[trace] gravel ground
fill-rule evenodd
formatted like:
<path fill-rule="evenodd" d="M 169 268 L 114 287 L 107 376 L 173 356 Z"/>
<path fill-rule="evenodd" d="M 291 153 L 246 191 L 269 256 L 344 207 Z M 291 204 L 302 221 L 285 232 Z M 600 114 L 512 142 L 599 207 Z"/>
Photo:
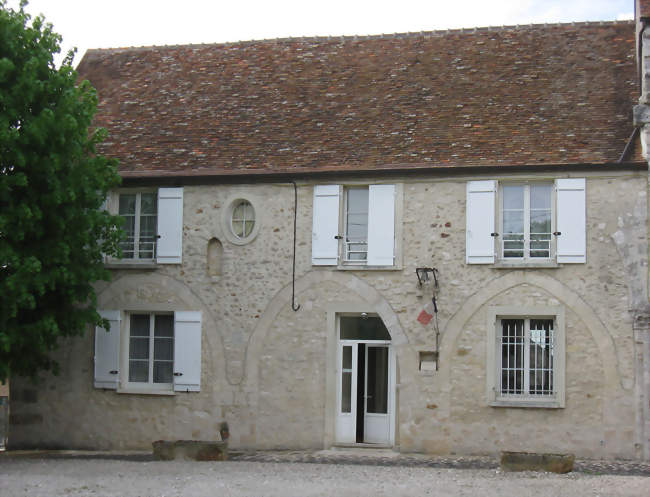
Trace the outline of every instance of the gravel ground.
<path fill-rule="evenodd" d="M 337 464 L 314 464 L 291 462 L 256 462 L 244 461 L 210 462 L 177 461 L 167 462 L 102 458 L 0 457 L 0 497 L 24 496 L 37 497 L 70 496 L 173 497 L 218 496 L 228 497 L 279 496 L 286 497 L 331 496 L 342 497 L 353 496 L 394 497 L 407 496 L 542 497 L 550 496 L 593 497 L 650 496 L 650 478 L 646 476 L 598 475 L 577 472 L 561 475 L 542 473 L 504 473 L 494 469 L 462 469 L 389 465 Z"/>

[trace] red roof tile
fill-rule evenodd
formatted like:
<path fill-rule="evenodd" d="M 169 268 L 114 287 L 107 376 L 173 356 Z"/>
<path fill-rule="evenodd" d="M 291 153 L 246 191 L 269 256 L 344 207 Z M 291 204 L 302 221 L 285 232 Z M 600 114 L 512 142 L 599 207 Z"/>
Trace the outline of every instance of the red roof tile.
<path fill-rule="evenodd" d="M 275 40 L 226 44 L 99 50 L 89 50 L 77 70 L 97 88 L 100 103 L 96 122 L 110 131 L 102 151 L 119 158 L 124 176 L 304 171 L 455 166 L 609 163 L 617 161 L 632 130 L 631 111 L 638 97 L 634 55 L 634 22 L 625 22 L 540 25 L 356 38 Z"/>

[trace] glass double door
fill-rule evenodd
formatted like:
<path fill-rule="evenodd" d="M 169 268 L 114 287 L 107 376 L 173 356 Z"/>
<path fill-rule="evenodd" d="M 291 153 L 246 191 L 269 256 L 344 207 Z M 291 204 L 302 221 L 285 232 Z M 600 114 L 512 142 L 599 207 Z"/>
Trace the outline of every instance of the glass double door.
<path fill-rule="evenodd" d="M 339 344 L 338 357 L 338 393 L 336 433 L 337 443 L 370 443 L 387 444 L 390 440 L 390 406 L 391 350 L 389 342 L 341 340 Z"/>

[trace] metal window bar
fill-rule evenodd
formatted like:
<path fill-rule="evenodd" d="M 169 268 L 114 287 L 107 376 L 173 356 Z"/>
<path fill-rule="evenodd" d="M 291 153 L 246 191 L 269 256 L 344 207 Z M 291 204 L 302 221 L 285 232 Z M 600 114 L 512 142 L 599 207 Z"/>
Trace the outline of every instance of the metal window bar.
<path fill-rule="evenodd" d="M 366 262 L 368 249 L 368 244 L 366 240 L 353 240 L 349 238 L 346 238 L 345 247 L 346 247 L 345 256 L 345 261 L 352 263 L 357 263 L 361 264 Z"/>
<path fill-rule="evenodd" d="M 529 352 L 531 363 L 529 373 L 530 384 L 529 391 L 530 395 L 553 395 L 554 391 L 553 387 L 552 368 L 552 364 L 554 341 L 554 332 L 552 320 L 531 319 L 529 335 L 530 347 Z"/>
<path fill-rule="evenodd" d="M 501 345 L 501 394 L 522 394 L 522 380 L 524 376 L 524 370 L 522 362 L 524 346 L 523 320 L 511 319 L 504 319 L 502 322 Z"/>
<path fill-rule="evenodd" d="M 501 319 L 501 328 L 500 344 L 501 354 L 501 374 L 500 395 L 537 396 L 551 396 L 555 395 L 553 376 L 554 331 L 552 319 Z"/>
<path fill-rule="evenodd" d="M 552 234 L 550 233 L 531 233 L 530 238 L 526 239 L 524 233 L 512 233 L 504 234 L 501 241 L 502 247 L 502 253 L 504 258 L 532 259 L 545 258 L 547 259 L 551 257 L 551 238 Z"/>

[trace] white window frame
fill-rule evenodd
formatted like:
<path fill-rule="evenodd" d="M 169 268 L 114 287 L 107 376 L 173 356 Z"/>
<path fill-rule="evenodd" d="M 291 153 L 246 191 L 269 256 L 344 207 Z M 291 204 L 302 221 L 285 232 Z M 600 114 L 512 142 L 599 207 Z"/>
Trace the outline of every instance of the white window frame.
<path fill-rule="evenodd" d="M 566 345 L 564 308 L 560 306 L 533 306 L 529 307 L 507 306 L 494 306 L 488 308 L 487 333 L 487 393 L 488 405 L 495 407 L 524 407 L 561 408 L 565 407 L 565 363 Z M 502 330 L 501 319 L 518 319 L 528 323 L 532 319 L 550 319 L 554 321 L 553 331 L 554 335 L 553 364 L 553 385 L 554 393 L 550 395 L 530 394 L 526 392 L 521 394 L 501 394 L 501 336 Z M 527 361 L 528 354 L 524 353 L 524 377 L 528 376 L 529 371 Z M 529 337 L 526 332 L 526 343 L 529 343 Z"/>
<path fill-rule="evenodd" d="M 154 237 L 152 252 L 152 257 L 148 258 L 141 258 L 139 254 L 140 234 L 141 202 L 141 197 L 143 193 L 156 195 L 157 189 L 141 189 L 137 190 L 119 190 L 116 194 L 116 213 L 121 216 L 119 213 L 119 204 L 121 195 L 136 195 L 134 228 L 133 257 L 123 257 L 119 260 L 131 262 L 137 262 L 142 261 L 148 263 L 156 261 L 157 256 L 158 234 L 158 229 L 157 231 L 159 213 L 158 210 L 158 198 L 155 199 L 156 205 L 156 230 Z"/>
<path fill-rule="evenodd" d="M 230 224 L 231 229 L 234 236 L 242 240 L 250 237 L 256 223 L 256 213 L 252 203 L 247 200 L 243 199 L 239 201 L 233 207 L 231 215 Z M 244 216 L 240 219 L 235 217 L 235 212 L 239 206 L 249 206 L 253 214 L 251 219 L 247 218 L 245 214 L 246 210 L 244 208 Z M 242 222 L 242 235 L 239 235 L 236 231 L 233 225 L 233 222 Z M 251 225 L 250 233 L 246 236 L 246 229 L 247 224 Z"/>
<path fill-rule="evenodd" d="M 156 198 L 156 220 L 154 244 L 154 253 L 152 258 L 140 258 L 138 251 L 134 251 L 134 257 L 123 258 L 107 257 L 105 261 L 107 267 L 117 269 L 125 269 L 129 268 L 140 269 L 144 267 L 153 269 L 159 265 L 174 264 L 182 264 L 183 226 L 183 187 L 161 187 L 157 188 L 129 188 L 114 190 L 108 194 L 104 207 L 113 215 L 119 215 L 119 200 L 121 195 L 130 194 L 140 195 L 146 193 L 153 193 Z M 139 236 L 140 210 L 141 202 L 136 202 L 136 240 L 139 244 Z"/>
<path fill-rule="evenodd" d="M 327 234 L 327 239 L 336 238 L 336 253 L 329 254 L 325 257 L 316 258 L 312 251 L 312 266 L 329 266 L 342 270 L 402 270 L 402 243 L 403 229 L 402 225 L 403 201 L 403 184 L 390 182 L 384 183 L 363 183 L 348 183 L 333 185 L 315 185 L 315 189 L 320 186 L 330 189 L 330 198 L 338 196 L 338 209 L 335 214 L 338 220 L 338 229 L 336 233 Z M 394 187 L 394 203 L 392 207 L 393 217 L 393 245 L 392 264 L 380 265 L 368 264 L 368 260 L 372 243 L 382 242 L 381 237 L 377 238 L 370 230 L 372 213 L 368 207 L 368 234 L 366 242 L 366 260 L 349 260 L 347 256 L 347 224 L 348 190 L 364 188 L 369 190 L 369 207 L 371 202 L 370 196 L 380 194 L 379 188 L 370 193 L 370 187 L 379 187 L 383 185 Z M 328 212 L 332 207 L 330 203 L 327 208 Z M 373 222 L 377 221 L 376 215 Z M 372 245 L 376 247 L 382 245 Z"/>
<path fill-rule="evenodd" d="M 222 232 L 225 239 L 234 245 L 239 246 L 249 244 L 255 240 L 260 230 L 264 218 L 263 201 L 260 197 L 249 191 L 235 193 L 224 202 L 225 207 L 221 213 Z M 240 237 L 236 234 L 232 224 L 234 209 L 243 202 L 247 202 L 253 210 L 254 216 L 252 229 L 249 235 L 244 237 Z"/>
<path fill-rule="evenodd" d="M 518 181 L 507 179 L 502 181 L 492 180 L 471 180 L 467 182 L 466 213 L 466 264 L 491 264 L 495 268 L 556 268 L 563 264 L 585 264 L 587 256 L 587 213 L 586 178 L 536 178 L 531 180 L 522 179 Z M 503 186 L 522 184 L 532 185 L 552 182 L 551 205 L 551 230 L 550 257 L 516 257 L 503 258 Z"/>
<path fill-rule="evenodd" d="M 164 315 L 171 316 L 174 327 L 174 335 L 173 340 L 176 340 L 176 333 L 173 312 L 127 311 L 124 317 L 124 327 L 122 336 L 121 353 L 122 363 L 121 370 L 123 373 L 121 379 L 121 383 L 124 389 L 130 392 L 144 391 L 153 393 L 166 392 L 173 393 L 174 387 L 174 382 L 166 383 L 153 383 L 153 376 L 154 350 L 154 332 L 155 316 Z M 131 335 L 130 324 L 132 315 L 148 315 L 150 319 L 149 330 L 149 378 L 148 382 L 129 382 L 130 356 L 130 341 Z M 172 341 L 172 355 L 174 352 L 174 345 Z M 172 366 L 175 364 L 175 356 L 172 360 Z M 174 366 L 172 368 L 172 376 L 174 373 Z"/>
<path fill-rule="evenodd" d="M 556 231 L 556 217 L 557 213 L 556 200 L 556 189 L 553 181 L 541 181 L 515 182 L 499 182 L 498 187 L 497 214 L 498 223 L 497 254 L 498 260 L 506 264 L 537 263 L 548 263 L 556 260 L 556 237 L 554 234 Z M 551 187 L 551 226 L 549 248 L 549 257 L 530 257 L 530 244 L 531 240 L 530 231 L 530 217 L 531 213 L 530 202 L 530 185 L 547 185 Z M 504 257 L 505 248 L 504 213 L 504 194 L 503 190 L 504 186 L 516 186 L 524 188 L 524 232 L 523 257 Z"/>
<path fill-rule="evenodd" d="M 366 237 L 365 241 L 350 241 L 348 237 L 348 218 L 350 206 L 349 205 L 349 192 L 352 190 L 361 190 L 365 189 L 369 193 L 369 185 L 363 186 L 343 186 L 341 223 L 342 227 L 341 231 L 343 238 L 340 250 L 341 254 L 340 259 L 342 265 L 350 265 L 367 266 L 368 246 L 368 228 L 369 202 L 366 208 Z M 362 252 L 358 250 L 350 251 L 350 245 L 362 245 L 365 244 L 365 252 L 366 258 L 361 260 L 348 258 L 351 252 L 358 253 Z"/>

